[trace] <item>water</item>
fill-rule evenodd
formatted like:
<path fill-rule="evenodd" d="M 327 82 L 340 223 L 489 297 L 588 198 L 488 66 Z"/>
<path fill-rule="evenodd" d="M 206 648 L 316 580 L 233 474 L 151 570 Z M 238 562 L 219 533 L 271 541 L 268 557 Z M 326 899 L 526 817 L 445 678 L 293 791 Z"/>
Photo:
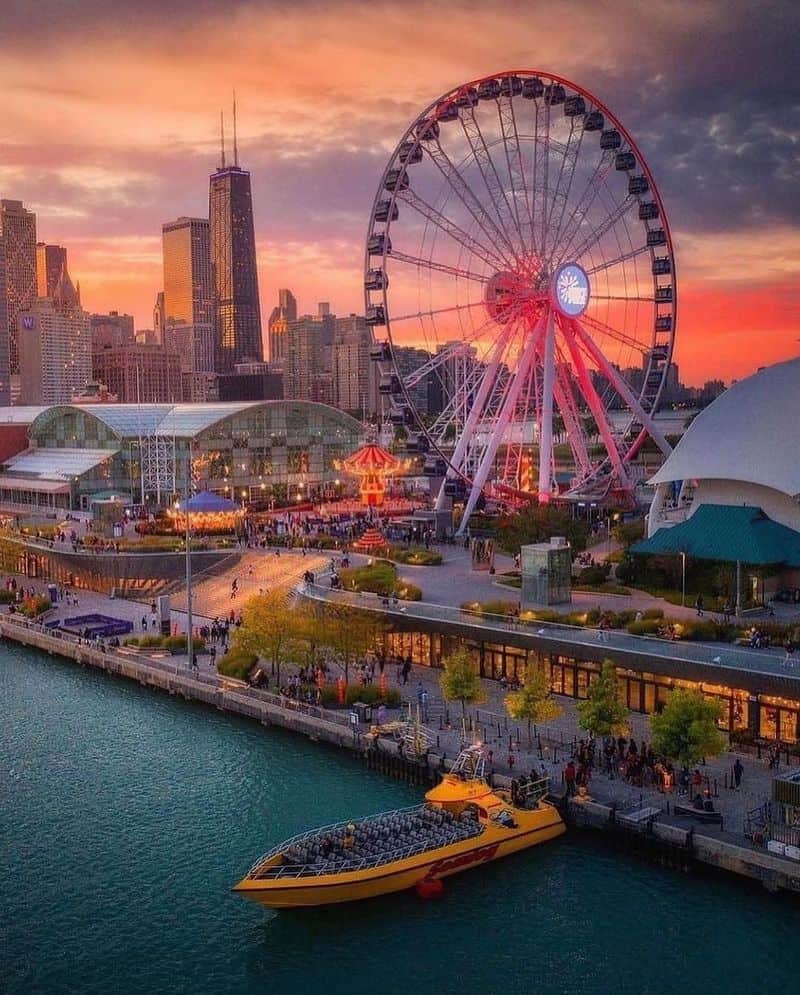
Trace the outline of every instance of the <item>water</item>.
<path fill-rule="evenodd" d="M 607 853 L 581 839 L 562 841 L 449 880 L 441 901 L 425 903 L 411 893 L 323 911 L 275 913 L 250 905 L 227 889 L 270 844 L 306 827 L 417 801 L 418 791 L 372 775 L 351 759 L 329 749 L 19 648 L 0 646 L 0 993 L 54 993 L 322 993 L 326 995 L 405 992 L 599 995 L 603 993 L 743 993 L 800 990 L 800 902 L 717 876 L 686 877 Z"/>

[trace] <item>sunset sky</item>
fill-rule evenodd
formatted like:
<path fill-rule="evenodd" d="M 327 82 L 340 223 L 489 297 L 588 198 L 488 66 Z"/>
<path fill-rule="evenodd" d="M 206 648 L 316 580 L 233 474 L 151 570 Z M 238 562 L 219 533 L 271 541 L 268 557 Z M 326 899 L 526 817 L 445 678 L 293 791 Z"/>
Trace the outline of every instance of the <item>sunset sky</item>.
<path fill-rule="evenodd" d="M 685 382 L 737 377 L 800 351 L 800 192 L 799 188 L 800 80 L 796 64 L 800 21 L 797 1 L 693 0 L 655 3 L 591 0 L 484 3 L 363 2 L 293 3 L 192 0 L 5 0 L 0 38 L 4 109 L 0 125 L 0 196 L 24 200 L 38 215 L 38 238 L 69 246 L 71 276 L 80 280 L 86 308 L 133 312 L 138 327 L 151 327 L 153 300 L 161 285 L 161 223 L 180 215 L 207 215 L 208 175 L 218 161 L 218 115 L 234 87 L 238 95 L 240 160 L 252 172 L 264 324 L 281 286 L 292 288 L 303 312 L 328 299 L 339 314 L 362 310 L 362 241 L 374 193 L 387 158 L 410 120 L 437 95 L 466 80 L 512 68 L 537 68 L 565 75 L 599 95 L 629 128 L 650 163 L 671 221 L 677 257 L 680 306 L 676 357 Z"/>

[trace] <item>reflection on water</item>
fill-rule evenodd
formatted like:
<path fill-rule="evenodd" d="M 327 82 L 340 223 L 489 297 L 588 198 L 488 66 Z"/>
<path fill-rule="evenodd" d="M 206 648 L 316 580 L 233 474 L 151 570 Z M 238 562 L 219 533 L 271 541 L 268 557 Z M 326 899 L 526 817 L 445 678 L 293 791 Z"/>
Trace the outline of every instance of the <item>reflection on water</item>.
<path fill-rule="evenodd" d="M 9 646 L 0 647 L 0 876 L 0 991 L 9 995 L 33 992 L 128 993 L 339 993 L 428 991 L 463 993 L 635 993 L 740 992 L 797 990 L 798 904 L 717 876 L 686 877 L 627 859 L 571 835 L 553 844 L 448 880 L 442 900 L 424 903 L 411 893 L 335 909 L 277 913 L 260 909 L 231 894 L 230 887 L 263 850 L 299 829 L 414 802 L 419 792 L 368 773 L 355 760 L 323 747 Z"/>

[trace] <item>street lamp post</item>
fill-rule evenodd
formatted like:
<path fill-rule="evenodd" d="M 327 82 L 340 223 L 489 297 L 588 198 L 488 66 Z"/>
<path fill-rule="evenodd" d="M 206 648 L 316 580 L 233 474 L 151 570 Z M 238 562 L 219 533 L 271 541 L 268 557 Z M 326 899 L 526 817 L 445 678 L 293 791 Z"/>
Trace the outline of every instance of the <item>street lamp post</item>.
<path fill-rule="evenodd" d="M 681 606 L 685 607 L 685 593 L 686 571 L 686 553 L 681 551 L 682 571 L 681 602 Z"/>
<path fill-rule="evenodd" d="M 185 564 L 187 599 L 187 643 L 188 665 L 191 670 L 194 661 L 193 642 L 192 586 L 191 546 L 189 501 L 190 497 L 191 467 L 191 443 L 188 449 L 186 471 L 184 510 L 185 518 Z"/>

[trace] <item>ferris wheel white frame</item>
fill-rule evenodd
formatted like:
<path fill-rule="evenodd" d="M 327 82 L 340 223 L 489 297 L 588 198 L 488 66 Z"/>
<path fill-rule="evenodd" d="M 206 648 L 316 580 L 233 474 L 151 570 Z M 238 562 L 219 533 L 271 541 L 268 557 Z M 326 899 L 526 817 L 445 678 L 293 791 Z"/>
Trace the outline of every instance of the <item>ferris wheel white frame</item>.
<path fill-rule="evenodd" d="M 564 77 L 541 71 L 514 69 L 457 86 L 428 105 L 406 130 L 384 169 L 372 207 L 365 251 L 365 313 L 372 328 L 385 327 L 390 342 L 376 345 L 372 357 L 381 364 L 381 389 L 392 398 L 392 422 L 409 427 L 420 451 L 427 453 L 426 472 L 443 478 L 435 501 L 439 508 L 449 495 L 466 499 L 461 531 L 465 530 L 480 495 L 490 487 L 497 493 L 549 501 L 554 493 L 553 409 L 559 410 L 572 453 L 576 473 L 563 495 L 569 498 L 631 495 L 634 483 L 629 467 L 648 435 L 667 454 L 671 448 L 653 420 L 668 374 L 673 353 L 677 308 L 675 259 L 666 211 L 649 167 L 627 130 L 600 100 Z M 596 275 L 649 257 L 652 291 L 620 294 L 592 298 L 652 303 L 652 334 L 646 342 L 585 312 L 571 314 L 560 306 L 554 290 L 555 274 L 571 263 L 591 281 Z M 489 316 L 411 375 L 403 375 L 394 361 L 395 329 L 409 319 L 434 320 L 446 312 L 461 317 L 467 308 Z M 392 315 L 388 293 L 390 265 L 399 264 L 481 287 L 479 299 L 404 315 Z M 465 363 L 439 418 L 426 426 L 409 393 L 423 378 L 466 356 L 479 335 L 494 337 L 480 365 Z M 400 229 L 400 209 L 413 211 L 439 237 L 458 247 L 459 263 L 409 252 L 390 236 Z M 534 411 L 538 437 L 538 479 L 535 494 L 508 485 L 530 440 L 508 436 L 519 409 Z M 423 162 L 432 164 L 470 223 L 461 224 L 413 188 L 414 167 Z M 614 340 L 641 351 L 645 360 L 641 389 L 633 390 L 595 339 Z M 570 195 L 585 136 L 596 132 L 601 152 L 589 180 L 576 198 Z M 465 177 L 464 164 L 449 157 L 443 137 L 450 126 L 460 128 L 480 180 L 477 191 Z M 625 429 L 614 431 L 591 375 L 592 369 L 603 376 L 628 411 Z M 588 232 L 584 226 L 615 173 L 628 178 L 626 196 L 608 195 L 607 217 Z M 636 206 L 643 242 L 624 246 L 614 230 Z M 617 236 L 619 258 L 595 260 L 590 250 L 611 231 Z M 582 425 L 587 413 L 594 419 L 606 456 L 592 457 Z M 494 104 L 499 141 L 486 140 L 477 108 Z M 552 177 L 555 117 L 570 116 L 569 140 L 556 148 L 557 174 Z M 519 103 L 535 108 L 535 134 L 523 135 Z M 512 344 L 516 354 L 513 369 L 507 362 Z M 528 161 L 523 139 L 532 139 Z"/>

